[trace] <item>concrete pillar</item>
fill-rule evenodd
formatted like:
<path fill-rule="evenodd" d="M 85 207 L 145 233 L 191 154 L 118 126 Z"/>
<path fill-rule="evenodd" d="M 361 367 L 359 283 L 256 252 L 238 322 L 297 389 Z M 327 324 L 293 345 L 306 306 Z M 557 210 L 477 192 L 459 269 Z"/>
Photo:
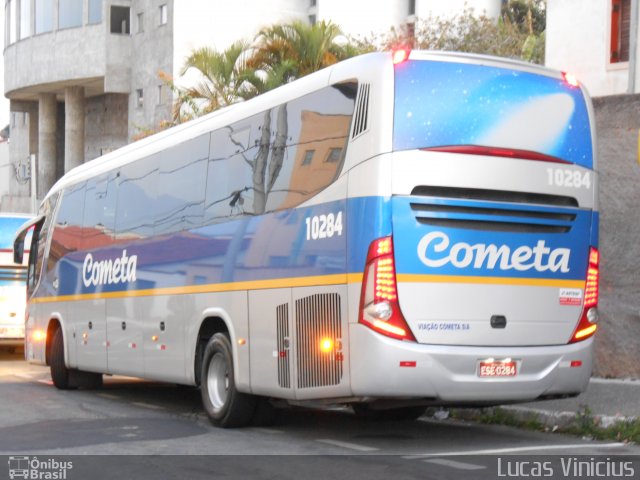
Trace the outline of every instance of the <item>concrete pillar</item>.
<path fill-rule="evenodd" d="M 85 106 L 84 87 L 65 87 L 65 150 L 64 154 L 65 164 L 65 173 L 75 167 L 84 163 L 85 155 Z"/>
<path fill-rule="evenodd" d="M 56 134 L 57 124 L 56 120 L 57 108 L 56 95 L 47 93 L 39 95 L 38 122 L 38 180 L 37 193 L 38 199 L 42 199 L 56 181 Z"/>

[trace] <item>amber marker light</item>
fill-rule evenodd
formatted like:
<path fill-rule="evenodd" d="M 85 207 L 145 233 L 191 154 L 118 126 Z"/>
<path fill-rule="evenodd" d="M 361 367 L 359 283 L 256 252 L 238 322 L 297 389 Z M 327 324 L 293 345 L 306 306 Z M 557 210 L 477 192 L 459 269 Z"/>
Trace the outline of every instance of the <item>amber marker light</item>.
<path fill-rule="evenodd" d="M 239 338 L 238 340 L 238 344 L 240 345 L 244 345 L 246 344 L 246 340 L 243 338 Z"/>
<path fill-rule="evenodd" d="M 44 341 L 46 338 L 46 334 L 44 331 L 40 330 L 35 330 L 32 335 L 32 340 L 36 342 Z"/>
<path fill-rule="evenodd" d="M 327 353 L 332 351 L 334 346 L 334 345 L 333 341 L 329 338 L 324 337 L 321 341 L 320 344 L 320 348 L 323 353 Z"/>

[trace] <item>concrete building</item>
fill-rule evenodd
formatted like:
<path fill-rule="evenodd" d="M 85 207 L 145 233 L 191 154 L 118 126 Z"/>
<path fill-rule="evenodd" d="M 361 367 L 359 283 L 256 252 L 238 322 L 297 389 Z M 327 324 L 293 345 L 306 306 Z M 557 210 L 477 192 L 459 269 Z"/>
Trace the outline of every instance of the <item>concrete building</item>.
<path fill-rule="evenodd" d="M 572 72 L 585 84 L 592 96 L 600 96 L 640 92 L 640 70 L 637 66 L 640 59 L 640 52 L 637 47 L 640 36 L 638 30 L 638 0 L 547 0 L 546 65 L 552 68 Z"/>
<path fill-rule="evenodd" d="M 233 2 L 203 0 L 5 0 L 4 94 L 10 101 L 11 140 L 10 145 L 10 162 L 14 165 L 26 164 L 32 154 L 37 158 L 37 197 L 42 198 L 58 177 L 73 167 L 132 141 L 141 132 L 156 127 L 171 116 L 172 93 L 159 77 L 161 71 L 177 77 L 187 55 L 195 48 L 208 45 L 221 50 L 240 38 L 252 39 L 263 26 L 296 19 L 312 22 L 329 19 L 342 27 L 346 34 L 357 36 L 380 32 L 430 14 L 443 16 L 458 13 L 467 5 L 479 13 L 498 16 L 502 0 L 459 0 L 444 2 L 436 0 L 240 0 Z M 30 182 L 9 180 L 8 191 L 0 191 L 0 210 L 31 211 Z"/>

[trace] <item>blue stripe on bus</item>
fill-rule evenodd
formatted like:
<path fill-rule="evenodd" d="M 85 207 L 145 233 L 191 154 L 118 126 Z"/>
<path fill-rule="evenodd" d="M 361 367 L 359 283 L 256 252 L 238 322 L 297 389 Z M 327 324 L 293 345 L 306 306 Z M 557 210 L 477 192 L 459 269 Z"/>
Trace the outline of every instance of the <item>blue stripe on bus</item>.
<path fill-rule="evenodd" d="M 210 225 L 170 236 L 119 241 L 109 246 L 71 253 L 63 257 L 45 277 L 41 291 L 43 296 L 90 294 L 242 282 L 342 275 L 363 273 L 369 245 L 373 239 L 393 234 L 398 274 L 459 275 L 494 277 L 570 279 L 585 278 L 581 263 L 585 260 L 591 231 L 591 212 L 574 210 L 576 217 L 568 234 L 544 234 L 488 232 L 440 228 L 420 224 L 411 216 L 410 197 L 366 197 L 331 202 Z M 542 239 L 548 249 L 569 248 L 568 272 L 480 268 L 458 268 L 448 265 L 438 268 L 428 268 L 420 262 L 417 247 L 424 235 L 435 231 L 446 233 L 452 245 L 462 242 L 472 245 L 481 243 L 506 245 L 512 253 L 520 246 L 534 246 Z M 325 238 L 314 238 L 320 236 L 321 222 L 325 222 Z M 60 283 L 58 290 L 52 288 L 53 278 L 58 278 Z M 135 282 L 129 275 L 135 262 Z M 333 229 L 328 227 L 327 220 L 332 215 Z M 100 277 L 101 268 L 112 275 Z M 88 253 L 95 267 L 89 270 Z M 315 221 L 318 231 L 311 231 Z M 336 223 L 340 213 L 342 225 Z M 597 223 L 597 213 L 592 216 Z"/>

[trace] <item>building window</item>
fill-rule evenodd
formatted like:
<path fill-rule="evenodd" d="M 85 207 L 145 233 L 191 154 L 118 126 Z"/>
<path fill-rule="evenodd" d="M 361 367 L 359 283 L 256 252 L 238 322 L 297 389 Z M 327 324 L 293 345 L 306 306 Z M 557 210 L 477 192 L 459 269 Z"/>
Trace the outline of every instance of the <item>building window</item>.
<path fill-rule="evenodd" d="M 20 39 L 28 38 L 31 34 L 31 0 L 22 0 L 20 4 Z"/>
<path fill-rule="evenodd" d="M 17 0 L 9 0 L 8 4 L 9 6 L 9 23 L 8 27 L 9 37 L 9 44 L 15 43 L 17 39 L 17 11 L 16 13 L 17 5 Z"/>
<path fill-rule="evenodd" d="M 37 34 L 53 31 L 53 0 L 35 0 L 35 33 Z"/>
<path fill-rule="evenodd" d="M 121 6 L 111 6 L 110 13 L 111 13 L 110 28 L 111 33 L 122 34 L 130 35 L 130 8 Z"/>
<path fill-rule="evenodd" d="M 611 0 L 611 30 L 610 53 L 610 63 L 628 62 L 629 60 L 631 4 L 631 0 Z"/>
<path fill-rule="evenodd" d="M 312 7 L 316 6 L 317 1 L 315 0 L 310 0 L 310 6 Z"/>
<path fill-rule="evenodd" d="M 409 10 L 408 15 L 415 15 L 416 7 L 416 0 L 409 0 Z"/>
<path fill-rule="evenodd" d="M 164 4 L 159 7 L 159 13 L 160 25 L 166 25 L 168 21 L 168 9 L 167 4 Z"/>
<path fill-rule="evenodd" d="M 311 25 L 315 25 L 317 20 L 315 14 L 311 14 L 313 15 L 309 15 L 308 20 L 309 18 L 309 24 Z"/>
<path fill-rule="evenodd" d="M 143 89 L 137 89 L 136 92 L 136 105 L 138 108 L 142 108 L 144 103 Z"/>
<path fill-rule="evenodd" d="M 102 8 L 103 0 L 88 0 L 88 24 L 97 24 L 102 22 Z"/>
<path fill-rule="evenodd" d="M 143 33 L 144 31 L 144 13 L 138 13 L 137 16 L 137 33 Z"/>
<path fill-rule="evenodd" d="M 310 150 L 306 150 L 301 165 L 307 165 L 311 164 L 315 152 L 316 151 L 312 149 Z"/>
<path fill-rule="evenodd" d="M 340 161 L 341 159 L 342 148 L 331 148 L 326 159 L 326 162 L 331 163 L 336 163 Z"/>
<path fill-rule="evenodd" d="M 59 7 L 58 28 L 60 29 L 78 27 L 82 25 L 83 4 L 83 0 L 59 0 Z"/>

